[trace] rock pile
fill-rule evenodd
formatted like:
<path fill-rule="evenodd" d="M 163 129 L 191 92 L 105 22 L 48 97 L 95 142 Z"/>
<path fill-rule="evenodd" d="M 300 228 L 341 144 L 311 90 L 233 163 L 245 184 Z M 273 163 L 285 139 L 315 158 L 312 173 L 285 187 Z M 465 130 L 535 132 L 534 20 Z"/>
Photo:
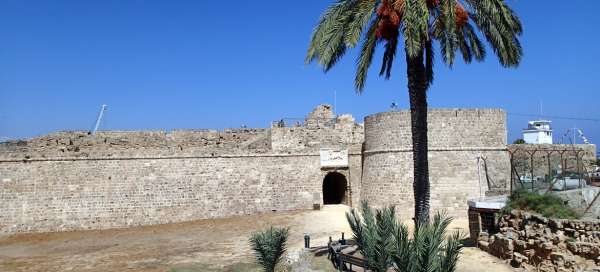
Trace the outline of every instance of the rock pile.
<path fill-rule="evenodd" d="M 537 214 L 517 210 L 513 210 L 510 214 L 503 215 L 499 221 L 499 232 L 491 236 L 484 232 L 479 235 L 478 246 L 483 250 L 499 258 L 510 260 L 512 267 L 521 267 L 529 271 L 557 272 L 562 271 L 600 271 L 600 221 L 596 220 L 591 221 L 556 219 L 550 219 Z"/>

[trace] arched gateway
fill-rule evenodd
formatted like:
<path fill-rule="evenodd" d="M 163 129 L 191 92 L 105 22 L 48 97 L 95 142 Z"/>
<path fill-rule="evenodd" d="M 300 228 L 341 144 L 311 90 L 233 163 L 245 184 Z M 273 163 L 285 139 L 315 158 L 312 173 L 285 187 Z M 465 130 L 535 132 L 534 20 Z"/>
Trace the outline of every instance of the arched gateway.
<path fill-rule="evenodd" d="M 323 182 L 323 204 L 347 204 L 347 182 L 346 178 L 343 174 L 336 172 L 330 172 L 324 177 Z"/>

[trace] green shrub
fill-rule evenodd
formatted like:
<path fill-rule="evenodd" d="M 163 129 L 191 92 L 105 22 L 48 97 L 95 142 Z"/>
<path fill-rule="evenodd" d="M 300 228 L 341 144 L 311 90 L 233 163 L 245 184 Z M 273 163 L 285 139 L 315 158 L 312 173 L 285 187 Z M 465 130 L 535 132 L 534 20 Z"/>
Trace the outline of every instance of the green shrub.
<path fill-rule="evenodd" d="M 515 144 L 525 144 L 525 143 L 524 139 L 517 139 L 512 143 Z"/>
<path fill-rule="evenodd" d="M 506 213 L 514 209 L 517 209 L 531 211 L 541 214 L 546 217 L 552 218 L 569 219 L 575 219 L 579 217 L 578 213 L 566 205 L 560 197 L 550 194 L 541 194 L 529 192 L 525 190 L 517 190 L 510 196 L 506 206 L 502 211 Z"/>
<path fill-rule="evenodd" d="M 258 264 L 262 266 L 265 272 L 274 272 L 276 267 L 286 250 L 286 245 L 289 232 L 289 228 L 278 228 L 272 227 L 264 231 L 253 233 L 250 239 L 250 243 L 252 248 L 255 252 Z"/>

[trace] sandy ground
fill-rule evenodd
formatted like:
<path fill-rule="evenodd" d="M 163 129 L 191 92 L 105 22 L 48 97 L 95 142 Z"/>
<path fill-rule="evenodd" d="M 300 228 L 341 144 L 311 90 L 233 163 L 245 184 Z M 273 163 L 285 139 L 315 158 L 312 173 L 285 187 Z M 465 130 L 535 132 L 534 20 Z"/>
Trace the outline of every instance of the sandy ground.
<path fill-rule="evenodd" d="M 343 231 L 349 239 L 351 234 L 344 215 L 348 207 L 341 205 L 331 205 L 317 211 L 282 212 L 213 220 L 202 220 L 184 223 L 111 230 L 17 235 L 6 237 L 0 237 L 0 271 L 168 271 L 173 268 L 190 266 L 201 267 L 212 267 L 218 269 L 237 263 L 252 263 L 252 255 L 248 243 L 248 238 L 252 232 L 272 225 L 291 227 L 290 250 L 303 248 L 303 233 L 311 234 L 311 246 L 321 246 L 326 244 L 329 236 L 339 239 Z M 498 259 L 475 248 L 466 248 L 460 260 L 459 271 L 468 272 L 473 271 L 513 271 L 510 267 Z M 449 228 L 460 229 L 467 233 L 467 220 L 456 220 Z"/>

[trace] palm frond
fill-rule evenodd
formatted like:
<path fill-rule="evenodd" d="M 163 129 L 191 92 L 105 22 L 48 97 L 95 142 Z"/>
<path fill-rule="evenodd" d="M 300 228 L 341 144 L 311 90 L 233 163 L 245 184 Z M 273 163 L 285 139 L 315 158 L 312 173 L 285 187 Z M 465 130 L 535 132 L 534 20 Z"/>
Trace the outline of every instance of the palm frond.
<path fill-rule="evenodd" d="M 346 213 L 346 217 L 351 229 L 353 232 L 353 237 L 355 240 L 358 246 L 358 250 L 361 251 L 365 247 L 365 243 L 364 230 L 361 217 L 358 213 L 356 209 L 352 209 L 350 212 Z"/>
<path fill-rule="evenodd" d="M 441 268 L 440 272 L 455 272 L 458 262 L 460 253 L 463 247 L 461 241 L 463 238 L 462 234 L 458 231 L 455 231 L 446 241 L 446 245 L 445 245 L 443 254 L 441 258 Z"/>
<path fill-rule="evenodd" d="M 522 27 L 519 20 L 510 8 L 501 0 L 465 0 L 469 5 L 471 9 L 469 16 L 485 36 L 502 65 L 506 67 L 513 67 L 519 64 L 522 54 L 522 49 L 518 37 L 522 32 Z"/>
<path fill-rule="evenodd" d="M 355 87 L 358 93 L 362 92 L 364 88 L 366 82 L 368 71 L 369 66 L 370 68 L 377 44 L 376 30 L 379 23 L 379 19 L 374 19 L 371 23 L 367 32 L 363 40 L 360 54 L 357 60 L 357 68 L 355 78 Z"/>
<path fill-rule="evenodd" d="M 380 2 L 379 0 L 375 1 L 361 1 L 353 0 L 358 2 L 353 10 L 352 16 L 345 32 L 344 41 L 347 47 L 355 47 L 359 41 L 362 34 L 366 27 L 374 16 L 376 7 Z"/>
<path fill-rule="evenodd" d="M 392 234 L 394 239 L 394 246 L 393 250 L 392 259 L 394 263 L 394 269 L 397 271 L 402 272 L 415 271 L 411 269 L 411 254 L 412 250 L 411 246 L 412 244 L 409 236 L 408 229 L 405 225 L 401 224 Z"/>
<path fill-rule="evenodd" d="M 463 27 L 462 29 L 458 30 L 457 31 L 457 36 L 459 48 L 462 56 L 465 63 L 471 63 L 473 57 L 472 54 L 471 49 L 469 45 L 469 40 L 468 42 L 466 34 Z"/>
<path fill-rule="evenodd" d="M 454 62 L 455 52 L 457 48 L 458 42 L 456 27 L 456 11 L 455 6 L 457 5 L 456 0 L 440 0 L 440 18 L 438 19 L 438 23 L 442 24 L 441 31 L 439 37 L 442 56 L 443 61 L 451 68 Z"/>
<path fill-rule="evenodd" d="M 308 50 L 305 59 L 305 63 L 308 64 L 317 58 L 319 54 L 320 46 L 324 38 L 325 33 L 328 31 L 327 29 L 331 28 L 334 23 L 334 18 L 337 17 L 343 8 L 343 4 L 341 0 L 328 8 L 321 16 L 318 23 L 314 29 L 311 37 Z"/>
<path fill-rule="evenodd" d="M 289 228 L 276 228 L 272 227 L 262 232 L 253 233 L 250 239 L 250 243 L 252 248 L 255 252 L 257 263 L 263 267 L 268 272 L 274 272 L 277 264 L 281 261 L 282 257 L 286 251 L 287 244 L 287 240 L 289 233 Z"/>
<path fill-rule="evenodd" d="M 466 39 L 468 40 L 472 55 L 474 56 L 477 61 L 481 61 L 485 59 L 486 53 L 485 48 L 483 44 L 475 32 L 471 24 L 467 23 L 463 28 L 463 31 Z"/>
<path fill-rule="evenodd" d="M 422 54 L 424 42 L 428 37 L 429 29 L 429 10 L 426 1 L 418 0 L 405 0 L 404 5 L 404 11 L 402 19 L 402 30 L 405 42 L 405 50 L 407 53 L 409 58 L 415 58 Z"/>
<path fill-rule="evenodd" d="M 495 7 L 499 11 L 498 13 L 505 26 L 508 26 L 518 35 L 522 34 L 522 25 L 519 19 L 515 14 L 513 10 L 502 0 L 490 0 Z"/>
<path fill-rule="evenodd" d="M 323 66 L 326 71 L 329 70 L 346 51 L 346 46 L 344 43 L 344 35 L 346 26 L 351 18 L 352 8 L 356 6 L 355 1 L 341 0 L 329 7 L 321 17 L 320 21 L 313 33 L 305 61 L 307 64 L 316 59 Z"/>
<path fill-rule="evenodd" d="M 328 8 L 326 12 L 322 15 L 318 25 L 314 30 L 305 60 L 307 64 L 316 59 L 326 72 L 330 70 L 346 52 L 347 48 L 351 48 L 356 46 L 364 30 L 375 13 L 374 12 L 379 1 L 344 0 L 340 0 Z"/>
<path fill-rule="evenodd" d="M 379 75 L 381 76 L 385 75 L 385 79 L 389 79 L 391 75 L 391 70 L 395 56 L 398 43 L 398 38 L 397 36 L 387 41 L 386 41 L 382 64 Z"/>

